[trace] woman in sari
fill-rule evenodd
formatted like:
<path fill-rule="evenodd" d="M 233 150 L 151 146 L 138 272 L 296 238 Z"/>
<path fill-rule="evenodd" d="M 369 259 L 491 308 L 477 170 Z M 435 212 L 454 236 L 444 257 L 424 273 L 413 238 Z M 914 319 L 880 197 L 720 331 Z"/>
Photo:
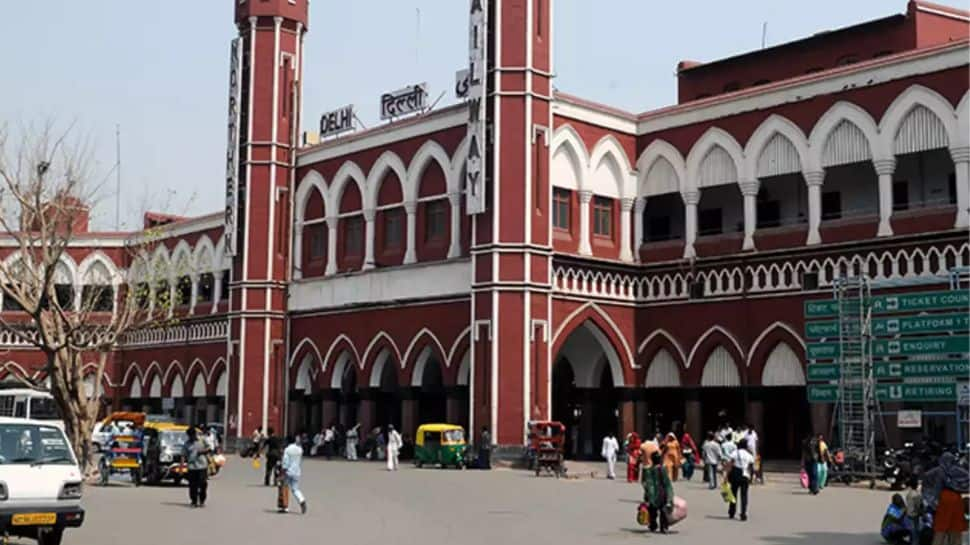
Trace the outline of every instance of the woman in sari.
<path fill-rule="evenodd" d="M 631 483 L 639 480 L 639 455 L 641 444 L 640 438 L 636 432 L 632 432 L 627 437 L 625 448 L 628 458 L 627 462 L 628 466 L 627 471 L 627 481 Z"/>
<path fill-rule="evenodd" d="M 677 481 L 678 479 L 680 468 L 683 462 L 680 444 L 674 433 L 668 433 L 662 446 L 663 458 L 663 463 L 672 481 Z"/>
<path fill-rule="evenodd" d="M 684 459 L 684 467 L 683 471 L 685 479 L 690 480 L 695 468 L 701 465 L 700 451 L 689 433 L 685 431 L 682 436 L 680 441 L 681 449 Z"/>
<path fill-rule="evenodd" d="M 954 454 L 947 452 L 941 456 L 937 467 L 927 472 L 923 477 L 923 502 L 927 509 L 934 512 L 933 521 L 933 530 L 934 534 L 933 545 L 960 545 L 962 534 L 968 530 L 968 524 L 964 514 L 964 507 L 961 495 L 970 492 L 970 476 L 967 471 L 957 463 Z"/>

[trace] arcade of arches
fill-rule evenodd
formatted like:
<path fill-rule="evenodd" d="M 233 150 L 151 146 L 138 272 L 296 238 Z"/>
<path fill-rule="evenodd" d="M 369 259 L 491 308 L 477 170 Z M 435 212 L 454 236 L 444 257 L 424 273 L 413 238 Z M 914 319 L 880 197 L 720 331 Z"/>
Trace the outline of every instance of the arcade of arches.
<path fill-rule="evenodd" d="M 290 389 L 288 421 L 289 430 L 311 432 L 333 424 L 348 428 L 358 424 L 365 430 L 393 425 L 404 435 L 412 436 L 420 423 L 443 422 L 456 423 L 468 428 L 468 355 L 463 359 L 454 384 L 449 384 L 441 358 L 428 346 L 419 351 L 411 366 L 404 369 L 388 349 L 380 353 L 366 371 L 358 366 L 349 352 L 344 352 L 336 360 L 326 388 L 321 388 L 319 380 L 323 374 L 313 354 L 307 354 L 301 359 Z"/>
<path fill-rule="evenodd" d="M 567 455 L 576 458 L 599 459 L 600 442 L 607 433 L 615 432 L 620 440 L 634 430 L 642 436 L 675 431 L 679 434 L 686 430 L 700 443 L 705 432 L 714 428 L 725 419 L 734 424 L 749 423 L 761 432 L 761 452 L 768 458 L 798 458 L 798 446 L 803 435 L 824 425 L 828 415 L 811 413 L 804 392 L 805 379 L 802 363 L 794 348 L 784 341 L 777 341 L 766 353 L 759 385 L 749 385 L 739 371 L 745 364 L 740 355 L 718 343 L 698 364 L 701 370 L 693 380 L 694 372 L 686 372 L 668 347 L 655 348 L 644 361 L 645 375 L 638 375 L 635 386 L 623 373 L 622 358 L 599 326 L 588 320 L 570 333 L 555 356 L 552 378 L 552 418 L 567 424 L 568 431 L 566 442 Z"/>

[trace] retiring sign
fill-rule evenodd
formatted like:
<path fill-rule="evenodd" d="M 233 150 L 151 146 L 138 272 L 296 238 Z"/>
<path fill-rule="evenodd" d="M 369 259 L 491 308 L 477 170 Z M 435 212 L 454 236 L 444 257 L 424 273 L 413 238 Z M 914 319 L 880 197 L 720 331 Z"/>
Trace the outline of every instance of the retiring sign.
<path fill-rule="evenodd" d="M 468 107 L 467 138 L 468 142 L 468 154 L 466 160 L 465 188 L 466 200 L 466 213 L 472 215 L 484 212 L 486 204 L 485 194 L 486 166 L 485 155 L 487 132 L 486 108 L 487 66 L 487 56 L 488 0 L 471 0 L 469 35 L 469 61 L 466 96 Z"/>

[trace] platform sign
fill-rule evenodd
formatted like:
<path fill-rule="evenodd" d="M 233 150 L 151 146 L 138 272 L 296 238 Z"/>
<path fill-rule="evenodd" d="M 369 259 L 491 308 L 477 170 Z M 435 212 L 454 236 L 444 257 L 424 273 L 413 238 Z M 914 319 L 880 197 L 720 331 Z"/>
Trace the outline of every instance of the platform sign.
<path fill-rule="evenodd" d="M 951 332 L 965 332 L 970 330 L 970 313 L 950 313 L 948 314 L 927 314 L 915 316 L 884 318 L 877 318 L 872 320 L 872 334 L 876 336 L 899 335 Z M 839 334 L 839 321 L 823 321 L 805 322 L 805 334 L 807 338 L 837 338 Z M 858 324 L 850 324 L 848 333 L 858 333 Z"/>
<path fill-rule="evenodd" d="M 965 353 L 970 352 L 970 336 L 963 335 L 940 337 L 922 337 L 884 340 L 877 340 L 872 342 L 872 355 L 877 356 L 903 356 L 933 354 Z M 819 344 L 829 344 L 827 343 L 815 343 Z"/>
<path fill-rule="evenodd" d="M 885 402 L 901 401 L 924 402 L 937 402 L 956 401 L 958 397 L 958 388 L 955 383 L 927 384 L 911 384 L 900 383 L 896 384 L 876 384 L 876 399 Z M 836 403 L 839 398 L 839 386 L 828 384 L 809 384 L 807 388 L 808 402 L 813 403 Z M 858 387 L 845 390 L 849 395 L 859 399 L 862 395 L 862 388 Z"/>
<path fill-rule="evenodd" d="M 837 364 L 811 364 L 807 366 L 807 381 L 825 381 L 838 380 L 840 376 L 840 366 Z"/>
<path fill-rule="evenodd" d="M 970 291 L 964 290 L 951 290 L 947 291 L 926 292 L 891 295 L 883 295 L 872 297 L 871 307 L 874 314 L 883 314 L 960 309 L 970 310 Z M 839 316 L 839 301 L 835 299 L 813 300 L 804 302 L 804 318 L 818 318 Z M 858 304 L 858 299 L 849 299 L 848 304 Z"/>

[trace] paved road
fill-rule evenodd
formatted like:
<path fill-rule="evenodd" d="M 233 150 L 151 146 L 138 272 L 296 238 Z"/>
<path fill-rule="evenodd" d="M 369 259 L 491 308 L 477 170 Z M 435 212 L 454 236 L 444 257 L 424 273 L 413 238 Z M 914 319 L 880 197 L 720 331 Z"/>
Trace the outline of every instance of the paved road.
<path fill-rule="evenodd" d="M 752 489 L 749 522 L 729 521 L 719 495 L 709 492 L 703 483 L 676 483 L 675 492 L 689 502 L 689 518 L 676 527 L 672 536 L 652 536 L 636 525 L 634 515 L 641 492 L 638 486 L 605 480 L 537 478 L 526 472 L 505 470 L 487 472 L 406 468 L 390 475 L 377 464 L 308 460 L 304 467 L 304 491 L 308 494 L 310 511 L 306 516 L 275 514 L 275 489 L 262 488 L 259 477 L 246 460 L 230 458 L 229 465 L 210 485 L 210 502 L 204 510 L 188 509 L 185 487 L 134 488 L 129 485 L 86 488 L 84 503 L 88 516 L 84 527 L 66 535 L 66 545 L 155 545 L 166 542 L 179 545 L 313 543 L 426 545 L 430 543 L 459 543 L 472 545 L 641 543 L 644 539 L 658 543 L 714 543 L 784 545 L 852 545 L 880 543 L 876 530 L 890 495 L 885 492 L 833 487 L 817 497 L 809 497 L 792 478 Z"/>

